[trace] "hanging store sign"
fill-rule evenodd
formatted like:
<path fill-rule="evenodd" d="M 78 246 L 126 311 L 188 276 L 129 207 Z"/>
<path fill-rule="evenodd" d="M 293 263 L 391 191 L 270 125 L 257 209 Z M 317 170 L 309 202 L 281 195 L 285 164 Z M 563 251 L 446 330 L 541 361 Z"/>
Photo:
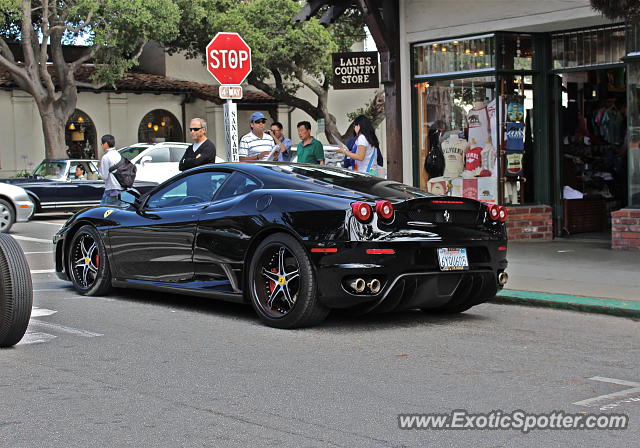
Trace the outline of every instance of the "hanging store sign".
<path fill-rule="evenodd" d="M 342 89 L 354 89 L 377 88 L 379 85 L 379 77 L 378 52 L 350 52 L 348 53 L 332 53 L 333 65 L 333 88 L 337 90 Z"/>

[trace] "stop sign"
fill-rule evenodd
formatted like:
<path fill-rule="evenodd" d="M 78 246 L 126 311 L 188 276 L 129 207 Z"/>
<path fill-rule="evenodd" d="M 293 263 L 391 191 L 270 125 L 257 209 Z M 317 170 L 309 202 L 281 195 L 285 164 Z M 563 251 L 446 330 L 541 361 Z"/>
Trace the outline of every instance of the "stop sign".
<path fill-rule="evenodd" d="M 252 70 L 251 59 L 251 49 L 241 37 L 238 33 L 224 32 L 219 32 L 209 43 L 206 48 L 207 60 L 207 69 L 220 84 L 225 85 L 240 85 Z"/>

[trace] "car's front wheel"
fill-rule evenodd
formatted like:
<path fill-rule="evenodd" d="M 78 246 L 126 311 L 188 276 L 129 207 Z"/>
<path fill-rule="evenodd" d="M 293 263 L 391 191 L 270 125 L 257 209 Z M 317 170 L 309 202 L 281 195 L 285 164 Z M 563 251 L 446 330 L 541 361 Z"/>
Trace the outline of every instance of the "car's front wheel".
<path fill-rule="evenodd" d="M 27 329 L 31 314 L 33 297 L 33 290 L 30 269 L 23 251 L 15 240 L 10 235 L 0 235 L 0 347 L 11 347 L 21 340 Z"/>
<path fill-rule="evenodd" d="M 111 276 L 108 258 L 106 253 L 106 249 L 98 231 L 93 227 L 89 225 L 85 225 L 78 230 L 74 235 L 68 248 L 67 261 L 69 275 L 74 287 L 80 294 L 92 296 L 98 296 L 107 293 L 111 288 Z"/>
<path fill-rule="evenodd" d="M 4 233 L 8 233 L 15 221 L 15 212 L 12 206 L 4 199 L 0 199 L 0 232 Z"/>
<path fill-rule="evenodd" d="M 292 328 L 308 326 L 321 322 L 329 314 L 329 309 L 318 302 L 316 279 L 312 264 L 305 250 L 297 240 L 288 234 L 278 233 L 268 237 L 259 244 L 251 260 L 247 285 L 251 303 L 256 312 L 267 325 L 279 328 Z"/>

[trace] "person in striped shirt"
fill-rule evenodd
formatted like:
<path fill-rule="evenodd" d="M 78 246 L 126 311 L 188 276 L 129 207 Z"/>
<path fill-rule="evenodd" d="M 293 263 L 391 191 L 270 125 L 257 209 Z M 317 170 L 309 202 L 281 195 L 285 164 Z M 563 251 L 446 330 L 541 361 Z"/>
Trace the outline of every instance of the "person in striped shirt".
<path fill-rule="evenodd" d="M 252 160 L 268 160 L 270 154 L 278 154 L 274 150 L 276 143 L 270 135 L 264 132 L 266 121 L 266 117 L 260 112 L 254 112 L 250 118 L 250 122 L 251 132 L 247 133 L 240 139 L 239 146 L 239 160 L 242 162 Z"/>

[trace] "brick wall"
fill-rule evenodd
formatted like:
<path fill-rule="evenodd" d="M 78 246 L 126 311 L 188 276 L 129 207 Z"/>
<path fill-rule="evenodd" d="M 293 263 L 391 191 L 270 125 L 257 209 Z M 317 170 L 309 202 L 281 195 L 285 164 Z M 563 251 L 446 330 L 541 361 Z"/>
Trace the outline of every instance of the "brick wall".
<path fill-rule="evenodd" d="M 535 241 L 550 241 L 553 237 L 552 210 L 550 206 L 546 205 L 535 205 L 533 206 L 507 206 L 508 213 L 508 217 L 506 222 L 507 226 L 508 239 L 512 241 L 520 240 Z"/>
<path fill-rule="evenodd" d="M 612 221 L 612 249 L 635 250 L 640 250 L 640 209 L 622 209 L 611 213 Z"/>

